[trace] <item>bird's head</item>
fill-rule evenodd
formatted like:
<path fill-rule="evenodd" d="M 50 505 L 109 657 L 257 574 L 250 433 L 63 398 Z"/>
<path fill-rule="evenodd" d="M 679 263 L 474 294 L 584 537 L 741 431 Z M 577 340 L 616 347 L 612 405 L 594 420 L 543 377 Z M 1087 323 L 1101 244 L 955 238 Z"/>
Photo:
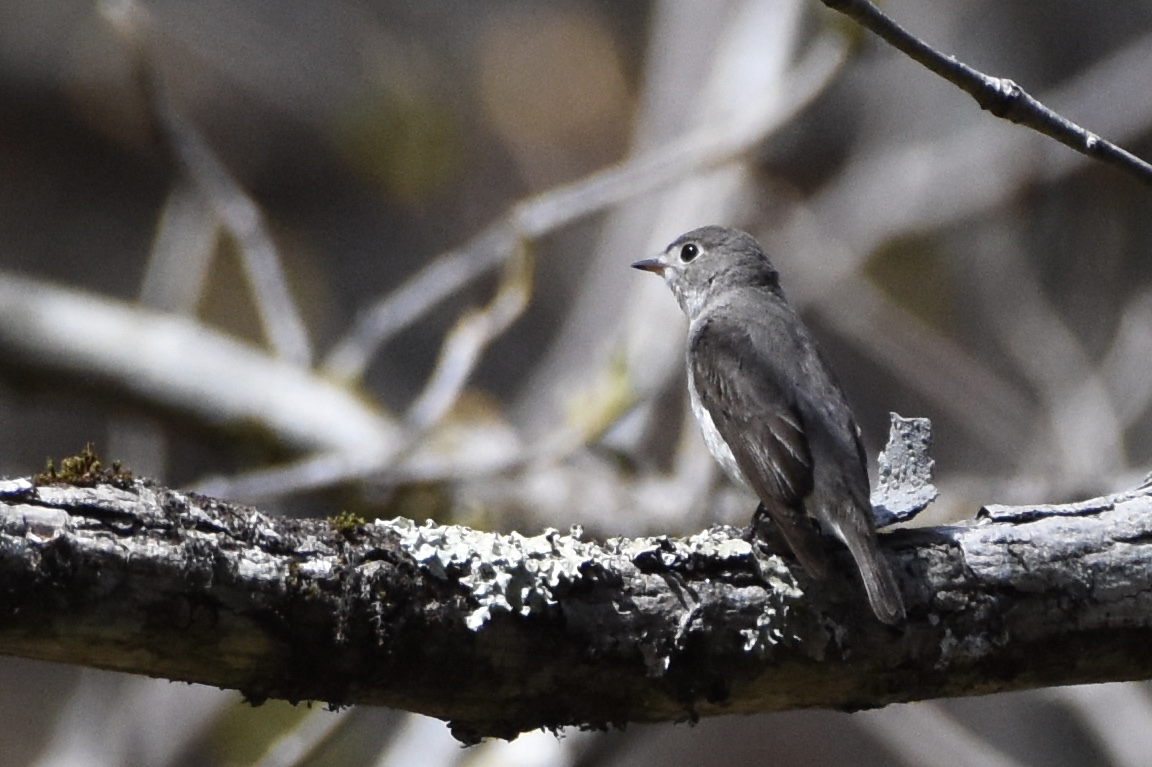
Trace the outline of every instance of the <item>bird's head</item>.
<path fill-rule="evenodd" d="M 638 261 L 631 265 L 635 268 L 660 274 L 671 289 L 681 307 L 689 318 L 694 318 L 712 298 L 729 289 L 756 286 L 778 288 L 778 273 L 756 240 L 744 231 L 716 226 L 707 226 L 685 233 L 669 244 L 659 256 Z"/>

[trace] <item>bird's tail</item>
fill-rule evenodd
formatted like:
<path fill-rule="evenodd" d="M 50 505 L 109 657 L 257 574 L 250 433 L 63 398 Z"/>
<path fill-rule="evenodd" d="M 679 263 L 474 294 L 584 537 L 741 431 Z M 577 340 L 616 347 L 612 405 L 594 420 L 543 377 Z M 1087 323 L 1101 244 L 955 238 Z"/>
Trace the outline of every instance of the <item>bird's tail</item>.
<path fill-rule="evenodd" d="M 874 530 L 845 529 L 841 528 L 837 532 L 848 548 L 856 564 L 862 578 L 872 611 L 880 621 L 888 625 L 900 625 L 905 619 L 906 614 L 901 594 L 891 569 L 880 548 Z"/>

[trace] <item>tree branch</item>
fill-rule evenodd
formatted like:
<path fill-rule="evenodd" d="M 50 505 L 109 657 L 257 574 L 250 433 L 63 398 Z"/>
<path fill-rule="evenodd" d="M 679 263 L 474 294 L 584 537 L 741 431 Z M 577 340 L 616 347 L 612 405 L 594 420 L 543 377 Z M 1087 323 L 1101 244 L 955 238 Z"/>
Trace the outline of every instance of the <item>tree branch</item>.
<path fill-rule="evenodd" d="M 83 487 L 0 482 L 0 653 L 73 663 L 238 689 L 255 701 L 271 698 L 388 705 L 450 720 L 458 738 L 507 737 L 538 727 L 609 725 L 805 707 L 860 709 L 894 702 L 1063 684 L 1151 677 L 1152 499 L 1146 489 L 1066 506 L 986 507 L 974 524 L 895 532 L 884 537 L 910 612 L 906 628 L 894 633 L 872 620 L 856 582 L 812 583 L 777 557 L 720 527 L 686 538 L 613 539 L 601 544 L 550 531 L 534 538 L 396 521 L 284 519 L 139 481 Z M 846 554 L 836 551 L 842 573 L 853 573 Z"/>
<path fill-rule="evenodd" d="M 227 334 L 187 318 L 0 270 L 0 359 L 5 370 L 20 369 L 83 382 L 89 389 L 100 386 L 115 393 L 135 398 L 149 406 L 194 416 L 199 422 L 224 430 L 266 433 L 279 445 L 293 449 L 358 456 L 372 466 L 397 449 L 401 438 L 399 424 L 357 394 Z"/>
<path fill-rule="evenodd" d="M 973 97 L 982 109 L 1048 136 L 1085 155 L 1104 161 L 1125 171 L 1144 183 L 1152 186 L 1152 166 L 1138 157 L 1068 120 L 1044 105 L 1011 80 L 989 76 L 959 61 L 953 56 L 946 56 L 905 30 L 868 0 L 820 0 L 828 7 L 850 17 L 926 68 L 957 86 Z"/>

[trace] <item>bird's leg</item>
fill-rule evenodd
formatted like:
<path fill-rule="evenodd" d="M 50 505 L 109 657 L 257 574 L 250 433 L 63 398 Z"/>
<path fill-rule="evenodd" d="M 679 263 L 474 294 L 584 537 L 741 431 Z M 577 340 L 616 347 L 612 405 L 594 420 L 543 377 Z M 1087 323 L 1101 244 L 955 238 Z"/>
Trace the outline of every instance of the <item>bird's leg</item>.
<path fill-rule="evenodd" d="M 763 503 L 758 503 L 749 523 L 741 533 L 741 538 L 752 545 L 761 545 L 773 553 L 790 553 L 791 549 L 786 539 L 767 511 Z"/>
<path fill-rule="evenodd" d="M 764 519 L 767 513 L 762 501 L 757 506 L 748 525 L 746 526 L 741 535 L 742 539 L 749 543 L 753 543 L 758 537 L 757 533 L 760 522 Z"/>

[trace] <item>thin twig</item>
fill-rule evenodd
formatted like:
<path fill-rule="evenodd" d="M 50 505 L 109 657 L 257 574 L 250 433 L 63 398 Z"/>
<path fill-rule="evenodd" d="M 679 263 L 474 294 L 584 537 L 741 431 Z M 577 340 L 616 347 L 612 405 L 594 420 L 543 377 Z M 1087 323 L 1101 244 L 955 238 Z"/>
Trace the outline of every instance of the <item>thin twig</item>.
<path fill-rule="evenodd" d="M 828 188 L 792 214 L 772 237 L 777 250 L 793 254 L 820 253 L 819 268 L 812 268 L 814 259 L 794 258 L 787 275 L 790 298 L 815 308 L 838 334 L 847 336 L 866 354 L 875 357 L 966 428 L 990 450 L 1015 459 L 1040 409 L 1022 386 L 980 362 L 975 380 L 966 371 L 962 396 L 955 396 L 957 368 L 984 355 L 974 355 L 873 291 L 873 297 L 884 301 L 861 313 L 846 308 L 862 299 L 856 288 L 863 261 L 899 232 L 933 231 L 980 216 L 1009 203 L 1027 184 L 1052 183 L 1094 161 L 1088 156 L 1068 153 L 1023 131 L 1006 131 L 994 122 L 980 120 L 956 133 L 858 158 Z M 1045 94 L 1045 100 L 1075 114 L 1099 114 L 1102 125 L 1116 137 L 1130 142 L 1152 120 L 1152 96 L 1140 84 L 1152 75 L 1152 34 L 1133 40 Z M 1128 425 L 1143 412 L 1152 397 L 1134 382 L 1146 379 L 1142 365 L 1112 365 L 1117 360 L 1143 360 L 1140 350 L 1151 345 L 1137 340 L 1144 332 L 1136 324 L 1123 342 L 1135 344 L 1109 354 L 1105 369 L 1128 383 L 1113 383 L 1113 400 Z M 1132 91 L 1132 97 L 1108 105 L 1108 93 Z M 1044 485 L 1036 483 L 1031 490 L 1042 493 Z"/>
<path fill-rule="evenodd" d="M 189 183 L 177 182 L 169 192 L 161 214 L 141 285 L 139 299 L 145 306 L 187 315 L 193 315 L 202 294 L 217 241 L 219 227 L 215 217 L 201 196 Z"/>
<path fill-rule="evenodd" d="M 478 277 L 501 263 L 516 248 L 516 235 L 506 220 L 499 220 L 458 248 L 440 255 L 396 290 L 378 301 L 357 321 L 351 331 L 329 353 L 322 364 L 325 373 L 339 380 L 353 380 L 361 377 L 373 355 L 385 342 L 417 320 L 439 302 L 458 291 Z"/>
<path fill-rule="evenodd" d="M 846 60 L 846 50 L 839 42 L 831 39 L 817 43 L 793 70 L 785 103 L 753 123 L 702 130 L 624 163 L 516 203 L 505 218 L 496 221 L 463 246 L 442 255 L 366 312 L 345 339 L 334 347 L 322 365 L 329 377 L 347 381 L 360 377 L 381 345 L 472 280 L 528 247 L 530 241 L 568 223 L 649 190 L 721 164 L 745 152 L 802 109 L 820 93 Z M 488 333 L 476 333 L 475 315 L 466 315 L 457 326 L 456 340 L 446 339 L 437 370 L 405 418 L 410 428 L 402 442 L 370 462 L 333 454 L 307 456 L 289 464 L 204 480 L 196 486 L 197 491 L 225 497 L 265 498 L 324 487 L 385 471 L 393 481 L 410 470 L 403 461 L 452 404 L 488 342 L 519 314 L 512 310 L 519 299 L 514 289 L 502 299 L 499 292 L 493 305 L 504 304 L 502 321 L 492 323 Z M 540 455 L 538 448 L 562 444 L 571 449 L 570 434 L 559 439 L 546 439 L 529 450 L 520 449 L 492 457 L 492 469 L 513 467 Z"/>
<path fill-rule="evenodd" d="M 311 365 L 311 350 L 306 328 L 293 300 L 277 249 L 268 230 L 261 211 L 191 123 L 185 119 L 165 95 L 158 79 L 154 76 L 153 98 L 159 115 L 183 170 L 205 198 L 225 228 L 235 240 L 252 294 L 254 304 L 271 347 L 284 359 L 304 367 Z"/>
<path fill-rule="evenodd" d="M 944 55 L 902 28 L 868 0 L 820 0 L 828 7 L 850 17 L 926 68 L 956 85 L 973 97 L 982 109 L 1048 136 L 1081 153 L 1116 166 L 1146 184 L 1152 185 L 1152 165 L 1061 116 L 1034 98 L 1013 81 L 984 74 L 950 56 Z"/>
<path fill-rule="evenodd" d="M 167 91 L 153 55 L 156 34 L 147 10 L 132 0 L 107 0 L 101 4 L 101 11 L 128 44 L 150 112 L 155 118 L 161 134 L 182 172 L 204 198 L 224 228 L 235 240 L 252 294 L 253 302 L 270 346 L 282 358 L 301 367 L 310 367 L 312 354 L 306 327 L 294 303 L 276 246 L 269 232 L 262 212 L 195 127 L 180 111 Z"/>
<path fill-rule="evenodd" d="M 383 452 L 364 456 L 330 453 L 308 456 L 288 464 L 253 471 L 230 477 L 207 478 L 196 485 L 196 491 L 230 498 L 260 499 L 318 488 L 375 474 L 387 474 L 381 481 L 394 482 L 400 475 L 399 468 L 454 405 L 488 345 L 505 331 L 527 306 L 532 284 L 530 257 L 525 244 L 517 250 L 517 257 L 508 264 L 496 294 L 486 307 L 465 314 L 445 338 L 437 365 L 424 388 L 409 408 L 404 420 L 405 430 L 402 438 Z M 523 455 L 519 450 L 506 454 L 493 450 L 485 468 L 495 471 L 509 466 Z M 467 269 L 468 261 L 461 257 L 452 263 Z"/>
<path fill-rule="evenodd" d="M 463 246 L 438 257 L 413 278 L 369 309 L 342 342 L 333 348 L 323 366 L 328 373 L 344 380 L 358 378 L 381 345 L 469 282 L 509 258 L 520 239 L 531 240 L 612 205 L 721 164 L 755 146 L 762 138 L 801 110 L 824 89 L 846 59 L 843 46 L 829 39 L 816 45 L 794 69 L 783 105 L 752 124 L 738 124 L 736 130 L 712 127 L 625 162 L 515 204 L 505 218 L 494 223 Z"/>
<path fill-rule="evenodd" d="M 507 264 L 496 294 L 488 305 L 482 309 L 465 314 L 445 338 L 437 365 L 421 393 L 410 407 L 405 420 L 410 429 L 418 433 L 436 424 L 451 408 L 479 362 L 483 351 L 519 317 L 529 302 L 532 285 L 531 255 L 527 243 L 522 243 L 516 250 L 516 256 Z"/>

